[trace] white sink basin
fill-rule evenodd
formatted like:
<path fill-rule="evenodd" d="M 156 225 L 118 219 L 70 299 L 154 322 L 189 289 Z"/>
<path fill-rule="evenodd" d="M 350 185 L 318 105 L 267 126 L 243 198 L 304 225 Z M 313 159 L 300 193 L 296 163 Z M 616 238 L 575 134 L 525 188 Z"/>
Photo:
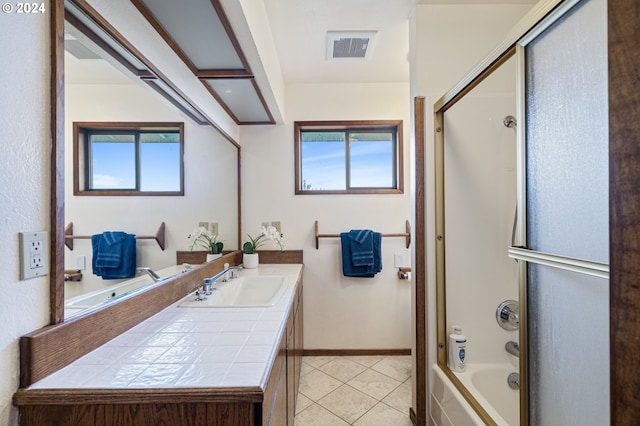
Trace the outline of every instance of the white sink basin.
<path fill-rule="evenodd" d="M 280 298 L 285 288 L 285 276 L 249 276 L 231 280 L 225 283 L 217 282 L 213 285 L 214 289 L 211 295 L 206 296 L 206 300 L 197 301 L 195 295 L 191 295 L 177 306 L 181 307 L 202 307 L 209 308 L 214 307 L 218 308 L 231 307 L 260 307 L 273 306 Z"/>

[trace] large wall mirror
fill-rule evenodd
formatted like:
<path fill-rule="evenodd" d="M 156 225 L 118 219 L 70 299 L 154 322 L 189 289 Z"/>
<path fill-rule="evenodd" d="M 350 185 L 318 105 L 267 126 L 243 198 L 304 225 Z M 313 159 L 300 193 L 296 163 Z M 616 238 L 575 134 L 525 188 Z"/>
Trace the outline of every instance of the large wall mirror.
<path fill-rule="evenodd" d="M 64 166 L 64 219 L 58 218 L 56 227 L 64 226 L 68 235 L 63 237 L 67 245 L 62 249 L 59 241 L 54 245 L 57 252 L 64 250 L 64 277 L 57 271 L 52 271 L 52 323 L 77 315 L 98 304 L 112 303 L 124 294 L 154 282 L 150 275 L 140 270 L 132 279 L 106 279 L 93 273 L 94 260 L 91 236 L 111 231 L 120 231 L 136 235 L 136 267 L 147 267 L 164 277 L 183 272 L 187 268 L 176 264 L 176 252 L 190 250 L 192 243 L 187 239 L 195 228 L 203 225 L 210 228 L 224 244 L 224 250 L 238 250 L 239 220 L 239 147 L 210 124 L 189 101 L 177 96 L 170 83 L 138 69 L 145 66 L 125 46 L 115 47 L 103 43 L 94 22 L 102 23 L 100 17 L 93 16 L 75 2 L 65 2 L 64 43 Z M 125 128 L 154 129 L 154 124 L 181 129 L 182 146 L 167 144 L 168 149 L 182 149 L 183 194 L 163 194 L 77 193 L 74 189 L 74 170 L 79 167 L 87 168 L 74 159 L 74 124 L 97 128 L 108 123 L 118 123 Z M 161 155 L 150 161 L 157 167 L 169 169 Z M 151 142 L 158 143 L 167 136 L 151 132 Z M 118 177 L 104 173 L 99 178 L 109 181 Z M 112 142 L 117 144 L 123 137 L 110 135 Z M 61 174 L 62 165 L 58 165 L 52 175 Z M 124 56 L 134 66 L 128 66 L 122 60 Z M 162 233 L 162 245 L 155 239 Z M 193 250 L 206 250 L 196 244 Z M 64 231 L 56 229 L 56 237 Z M 55 253 L 56 259 L 61 259 L 60 253 Z"/>

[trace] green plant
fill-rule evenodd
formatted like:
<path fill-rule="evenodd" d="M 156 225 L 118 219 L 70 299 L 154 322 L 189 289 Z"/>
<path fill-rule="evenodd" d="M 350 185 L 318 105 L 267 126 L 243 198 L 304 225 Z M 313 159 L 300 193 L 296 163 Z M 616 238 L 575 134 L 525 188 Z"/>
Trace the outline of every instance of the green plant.
<path fill-rule="evenodd" d="M 218 236 L 219 235 L 210 233 L 206 228 L 202 227 L 198 227 L 188 235 L 188 238 L 191 242 L 190 251 L 193 251 L 194 247 L 197 245 L 204 248 L 211 254 L 220 254 L 223 249 L 223 242 L 217 240 Z"/>
<path fill-rule="evenodd" d="M 263 226 L 261 230 L 261 234 L 255 238 L 248 234 L 247 235 L 249 240 L 243 243 L 243 252 L 247 254 L 252 254 L 256 253 L 257 249 L 269 240 L 276 243 L 280 246 L 281 251 L 284 251 L 284 244 L 282 240 L 283 236 L 278 232 L 276 228 L 272 226 L 266 227 Z"/>

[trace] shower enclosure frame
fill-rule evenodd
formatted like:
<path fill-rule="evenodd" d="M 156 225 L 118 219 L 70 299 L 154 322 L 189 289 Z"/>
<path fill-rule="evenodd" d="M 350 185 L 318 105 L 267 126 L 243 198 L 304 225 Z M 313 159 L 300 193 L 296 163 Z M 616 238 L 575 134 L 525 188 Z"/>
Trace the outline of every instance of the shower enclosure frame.
<path fill-rule="evenodd" d="M 444 152 L 445 140 L 444 113 L 509 59 L 515 56 L 517 71 L 516 81 L 517 159 L 517 218 L 516 241 L 509 249 L 509 256 L 518 260 L 520 323 L 519 337 L 520 353 L 519 367 L 520 377 L 520 424 L 527 425 L 529 420 L 528 346 L 527 295 L 527 264 L 531 262 L 609 279 L 609 265 L 602 263 L 582 260 L 533 251 L 526 248 L 526 162 L 525 139 L 526 132 L 525 105 L 525 46 L 578 4 L 582 0 L 549 0 L 534 7 L 507 36 L 505 40 L 455 86 L 434 104 L 434 158 L 436 266 L 437 343 L 437 360 L 440 368 L 481 418 L 490 426 L 496 423 L 447 366 L 446 293 L 445 252 L 445 229 Z"/>
<path fill-rule="evenodd" d="M 468 93 L 477 86 L 508 60 L 516 56 L 517 50 L 515 42 L 520 37 L 516 37 L 512 43 L 504 43 L 494 50 L 495 55 L 491 55 L 434 105 L 434 145 L 435 149 L 434 164 L 436 239 L 435 249 L 436 263 L 437 348 L 437 363 L 447 377 L 479 416 L 488 425 L 497 425 L 488 413 L 447 366 L 446 293 L 445 258 L 445 192 L 444 188 L 445 178 L 444 156 L 445 138 L 444 113 L 458 102 Z M 520 424 L 527 424 L 528 403 L 527 393 L 522 391 L 527 389 L 527 376 L 526 293 L 525 282 L 526 274 L 525 266 L 522 262 L 518 264 L 519 288 L 520 326 L 519 336 L 520 354 L 519 363 L 520 385 Z M 520 117 L 516 110 L 516 120 L 520 123 Z M 519 151 L 515 154 L 519 157 Z M 516 83 L 520 84 L 519 78 Z"/>

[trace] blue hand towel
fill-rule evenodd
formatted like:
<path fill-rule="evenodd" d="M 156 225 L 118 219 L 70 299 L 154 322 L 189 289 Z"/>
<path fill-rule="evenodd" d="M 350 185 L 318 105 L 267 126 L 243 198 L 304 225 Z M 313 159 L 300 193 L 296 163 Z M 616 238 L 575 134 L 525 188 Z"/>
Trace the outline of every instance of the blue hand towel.
<path fill-rule="evenodd" d="M 95 262 L 97 266 L 107 268 L 117 268 L 121 265 L 123 250 L 123 241 L 127 235 L 123 232 L 105 232 L 101 235 L 101 239 L 99 242 L 97 255 Z"/>
<path fill-rule="evenodd" d="M 91 237 L 93 253 L 92 263 L 93 273 L 105 279 L 114 279 L 133 278 L 136 274 L 136 244 L 135 235 L 118 232 L 106 232 L 102 234 L 96 234 Z"/>
<path fill-rule="evenodd" d="M 373 241 L 372 230 L 351 230 L 348 234 L 350 239 L 351 257 L 351 261 L 354 266 L 373 266 L 374 260 Z"/>
<path fill-rule="evenodd" d="M 378 232 L 372 232 L 373 246 L 374 259 L 373 268 L 373 272 L 374 274 L 382 271 L 382 250 L 381 252 L 382 244 L 382 234 Z"/>
<path fill-rule="evenodd" d="M 357 230 L 340 234 L 342 249 L 342 263 L 344 276 L 353 277 L 370 278 L 382 270 L 381 257 L 381 244 L 382 234 L 370 231 L 363 232 Z M 364 251 L 371 251 L 370 261 L 365 259 Z M 354 246 L 356 253 L 356 260 L 354 263 Z M 369 263 L 358 265 L 355 263 L 364 263 L 368 261 Z M 362 245 L 368 241 L 366 248 Z"/>

